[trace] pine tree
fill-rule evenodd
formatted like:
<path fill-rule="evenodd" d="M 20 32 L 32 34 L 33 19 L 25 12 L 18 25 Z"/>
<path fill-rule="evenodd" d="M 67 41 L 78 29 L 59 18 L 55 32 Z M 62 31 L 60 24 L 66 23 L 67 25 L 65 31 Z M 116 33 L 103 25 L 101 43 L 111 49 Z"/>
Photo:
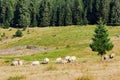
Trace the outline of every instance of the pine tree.
<path fill-rule="evenodd" d="M 79 3 L 82 3 L 78 1 L 80 0 L 74 0 L 73 4 L 72 13 L 72 21 L 74 25 L 81 25 L 82 23 L 82 5 Z"/>
<path fill-rule="evenodd" d="M 120 0 L 112 0 L 110 4 L 110 9 L 109 16 L 109 20 L 108 24 L 113 26 L 120 25 Z"/>
<path fill-rule="evenodd" d="M 64 10 L 65 11 L 64 14 L 65 14 L 64 17 L 64 26 L 71 25 L 72 23 L 72 12 L 70 6 L 71 5 L 67 2 L 66 2 Z"/>
<path fill-rule="evenodd" d="M 6 5 L 6 12 L 5 19 L 4 28 L 9 28 L 12 23 L 12 20 L 14 16 L 14 11 L 12 6 L 12 2 L 9 0 L 10 1 L 7 0 L 6 3 L 7 7 Z"/>
<path fill-rule="evenodd" d="M 29 9 L 30 13 L 30 26 L 33 27 L 37 26 L 37 8 L 36 10 L 37 6 L 36 4 L 38 4 L 35 2 L 38 2 L 34 0 L 34 1 L 31 0 Z"/>
<path fill-rule="evenodd" d="M 13 27 L 14 26 L 21 28 L 26 27 L 30 25 L 30 16 L 27 4 L 26 5 L 26 0 L 18 0 L 18 3 L 17 3 L 14 15 Z"/>
<path fill-rule="evenodd" d="M 100 20 L 95 30 L 95 33 L 94 38 L 92 38 L 93 41 L 91 45 L 90 43 L 90 49 L 91 47 L 92 51 L 98 52 L 98 55 L 104 56 L 102 55 L 106 54 L 106 51 L 110 51 L 113 47 L 112 41 L 111 43 L 110 40 L 108 37 L 109 36 L 108 31 L 105 27 L 102 21 Z"/>
<path fill-rule="evenodd" d="M 84 24 L 89 24 L 87 23 L 91 24 L 91 22 L 93 19 L 92 9 L 93 7 L 93 0 L 81 0 L 83 1 L 83 5 L 84 9 L 83 14 Z"/>
<path fill-rule="evenodd" d="M 45 0 L 42 0 L 40 4 L 38 16 L 39 21 L 38 19 L 38 25 L 44 27 L 51 25 L 50 24 L 50 2 Z"/>
<path fill-rule="evenodd" d="M 22 37 L 23 35 L 22 31 L 21 30 L 17 30 L 15 34 L 15 35 L 12 36 L 14 37 Z"/>
<path fill-rule="evenodd" d="M 6 8 L 6 2 L 4 0 L 0 0 L 0 25 L 3 26 L 4 26 L 5 20 Z"/>
<path fill-rule="evenodd" d="M 100 0 L 93 0 L 93 3 L 92 14 L 91 22 L 92 24 L 96 24 L 99 20 L 101 18 L 100 15 L 101 11 L 100 10 L 101 5 L 100 7 Z"/>
<path fill-rule="evenodd" d="M 60 26 L 60 7 L 57 7 L 56 16 L 55 14 L 56 18 L 55 25 L 58 26 Z"/>
<path fill-rule="evenodd" d="M 107 24 L 108 21 L 109 11 L 110 0 L 100 0 L 100 12 L 99 10 L 100 14 L 100 18 L 102 18 L 102 21 Z"/>

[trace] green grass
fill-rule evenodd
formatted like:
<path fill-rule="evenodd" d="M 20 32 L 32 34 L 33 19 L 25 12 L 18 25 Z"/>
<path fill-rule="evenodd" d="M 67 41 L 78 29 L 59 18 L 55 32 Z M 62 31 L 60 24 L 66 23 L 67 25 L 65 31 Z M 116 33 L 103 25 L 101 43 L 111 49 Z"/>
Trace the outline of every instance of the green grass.
<path fill-rule="evenodd" d="M 13 59 L 15 57 L 20 57 L 21 59 L 28 60 L 40 60 L 46 57 L 52 58 L 61 57 L 59 56 L 63 57 L 67 55 L 74 55 L 81 58 L 89 57 L 87 58 L 94 57 L 98 54 L 96 54 L 90 50 L 89 45 L 91 42 L 91 38 L 92 38 L 94 33 L 95 25 L 89 25 L 87 26 L 78 26 L 60 27 L 55 27 L 37 28 L 31 28 L 29 29 L 30 33 L 31 34 L 27 34 L 27 31 L 23 31 L 23 35 L 25 35 L 21 38 L 16 38 L 8 40 L 5 41 L 9 41 L 7 43 L 0 46 L 0 48 L 8 48 L 17 46 L 30 45 L 40 46 L 45 47 L 56 48 L 55 50 L 39 53 L 34 54 L 25 56 L 17 56 L 13 55 L 3 56 L 1 58 Z M 116 35 L 120 34 L 120 27 L 107 27 L 108 30 L 110 34 L 110 38 L 116 37 Z M 5 29 L 4 31 L 3 29 L 1 33 L 5 32 L 7 36 L 10 36 L 15 33 L 16 29 L 12 29 L 12 31 Z M 0 45 L 2 42 L 1 40 Z"/>
<path fill-rule="evenodd" d="M 23 76 L 19 76 L 9 77 L 8 80 L 20 80 L 25 78 L 25 76 L 21 75 Z"/>
<path fill-rule="evenodd" d="M 69 45 L 73 45 L 77 44 L 82 41 L 84 41 L 92 36 L 94 27 L 85 27 L 87 28 L 83 27 L 53 27 L 53 28 L 52 27 L 48 28 L 40 28 L 36 30 L 33 33 L 31 29 L 30 31 L 30 34 L 26 35 L 28 34 L 23 34 L 25 35 L 24 38 L 19 39 L 19 41 L 16 41 L 12 43 L 8 44 L 4 46 L 1 47 L 12 47 L 22 45 L 29 45 L 29 44 L 33 45 L 42 46 L 53 47 L 64 46 Z M 29 35 L 31 36 L 28 36 Z"/>

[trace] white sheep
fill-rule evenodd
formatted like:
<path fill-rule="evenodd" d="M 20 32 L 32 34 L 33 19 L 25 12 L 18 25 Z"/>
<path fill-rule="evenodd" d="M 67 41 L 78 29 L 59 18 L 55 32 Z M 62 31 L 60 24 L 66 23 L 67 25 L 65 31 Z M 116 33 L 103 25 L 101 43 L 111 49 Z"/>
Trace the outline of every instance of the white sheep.
<path fill-rule="evenodd" d="M 65 60 L 69 61 L 67 62 L 69 63 L 76 60 L 76 57 L 74 56 L 67 56 L 66 55 Z"/>
<path fill-rule="evenodd" d="M 76 59 L 76 57 L 74 56 L 72 56 L 70 57 L 72 61 L 75 61 Z"/>
<path fill-rule="evenodd" d="M 45 62 L 49 62 L 50 61 L 49 58 L 45 58 L 44 60 Z"/>
<path fill-rule="evenodd" d="M 38 61 L 33 61 L 31 65 L 39 65 L 41 63 Z"/>
<path fill-rule="evenodd" d="M 14 61 L 12 61 L 11 66 L 18 66 L 18 61 L 16 60 Z"/>
<path fill-rule="evenodd" d="M 108 55 L 103 55 L 103 60 L 108 60 L 109 56 L 108 58 Z"/>
<path fill-rule="evenodd" d="M 71 56 L 67 56 L 64 58 L 69 64 L 71 61 Z"/>
<path fill-rule="evenodd" d="M 49 60 L 50 62 L 49 58 L 44 58 L 43 62 L 40 64 L 48 64 Z"/>
<path fill-rule="evenodd" d="M 62 58 L 60 57 L 56 59 L 56 63 L 62 63 Z"/>
<path fill-rule="evenodd" d="M 61 61 L 62 64 L 64 64 L 68 63 L 68 61 L 64 59 L 64 60 Z"/>
<path fill-rule="evenodd" d="M 65 59 L 65 60 L 69 60 L 70 58 L 70 56 L 66 56 Z"/>
<path fill-rule="evenodd" d="M 115 54 L 113 53 L 109 55 L 109 58 L 112 59 L 115 57 Z"/>
<path fill-rule="evenodd" d="M 22 66 L 23 65 L 23 61 L 22 60 L 18 60 L 18 65 Z"/>

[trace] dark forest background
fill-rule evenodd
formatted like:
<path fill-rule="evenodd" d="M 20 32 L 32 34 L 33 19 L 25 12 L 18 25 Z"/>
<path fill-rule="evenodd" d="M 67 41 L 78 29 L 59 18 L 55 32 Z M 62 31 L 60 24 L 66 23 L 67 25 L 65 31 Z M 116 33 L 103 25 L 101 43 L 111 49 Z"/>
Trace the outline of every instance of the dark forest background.
<path fill-rule="evenodd" d="M 120 25 L 120 0 L 0 0 L 0 26 L 4 27 L 5 28 L 9 28 L 10 26 L 12 27 L 21 28 L 29 26 L 32 27 L 39 26 L 37 27 L 54 26 L 59 26 L 78 25 L 84 25 L 91 24 L 95 24 L 99 21 L 100 17 L 105 24 L 115 26 Z"/>

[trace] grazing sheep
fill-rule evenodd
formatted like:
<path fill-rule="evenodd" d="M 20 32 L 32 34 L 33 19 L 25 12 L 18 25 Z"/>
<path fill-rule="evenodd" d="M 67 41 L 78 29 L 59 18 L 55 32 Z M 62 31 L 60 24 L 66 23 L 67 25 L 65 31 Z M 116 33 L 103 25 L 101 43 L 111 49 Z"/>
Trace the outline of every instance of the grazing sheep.
<path fill-rule="evenodd" d="M 65 59 L 69 64 L 71 61 L 71 56 L 66 56 Z"/>
<path fill-rule="evenodd" d="M 76 59 L 76 57 L 74 56 L 72 56 L 70 57 L 72 61 L 75 61 Z"/>
<path fill-rule="evenodd" d="M 69 63 L 76 60 L 76 57 L 74 56 L 67 56 L 66 55 L 65 60 L 69 61 L 67 62 Z"/>
<path fill-rule="evenodd" d="M 70 56 L 66 56 L 65 59 L 65 60 L 69 60 L 70 58 Z"/>
<path fill-rule="evenodd" d="M 112 59 L 115 57 L 115 54 L 113 53 L 109 55 L 109 58 Z"/>
<path fill-rule="evenodd" d="M 33 61 L 31 65 L 39 65 L 41 63 L 38 61 Z"/>
<path fill-rule="evenodd" d="M 22 66 L 23 65 L 23 61 L 22 60 L 18 60 L 18 65 Z"/>
<path fill-rule="evenodd" d="M 50 61 L 49 58 L 45 58 L 44 60 L 45 62 L 49 62 Z"/>
<path fill-rule="evenodd" d="M 11 66 L 18 66 L 18 65 L 22 66 L 23 65 L 23 61 L 18 58 L 16 58 L 12 61 Z"/>
<path fill-rule="evenodd" d="M 64 59 L 64 60 L 61 61 L 61 64 L 65 64 L 69 62 L 68 61 Z"/>
<path fill-rule="evenodd" d="M 48 64 L 49 60 L 50 62 L 49 58 L 44 58 L 43 62 L 40 64 Z"/>
<path fill-rule="evenodd" d="M 62 63 L 62 58 L 60 57 L 56 59 L 56 63 Z"/>
<path fill-rule="evenodd" d="M 18 61 L 16 60 L 14 61 L 12 61 L 11 66 L 18 66 Z"/>
<path fill-rule="evenodd" d="M 108 58 L 108 55 L 104 55 L 103 58 L 103 60 L 108 60 L 109 56 Z"/>

